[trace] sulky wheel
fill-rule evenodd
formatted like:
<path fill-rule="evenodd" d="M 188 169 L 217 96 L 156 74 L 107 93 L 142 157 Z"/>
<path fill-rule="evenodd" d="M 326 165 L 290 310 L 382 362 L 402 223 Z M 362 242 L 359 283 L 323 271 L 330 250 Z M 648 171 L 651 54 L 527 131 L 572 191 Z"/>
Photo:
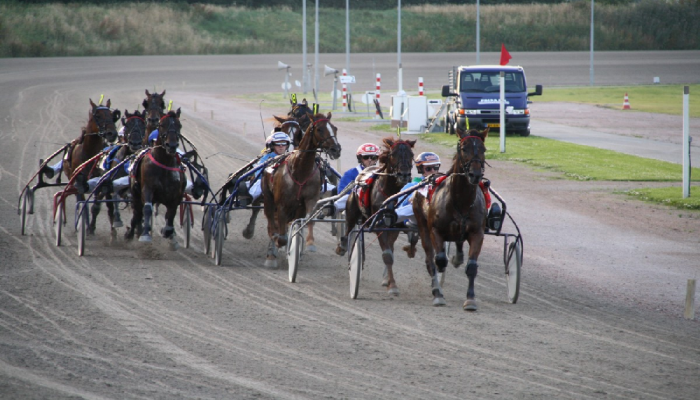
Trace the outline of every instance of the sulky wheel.
<path fill-rule="evenodd" d="M 211 228 L 213 219 L 212 216 L 213 210 L 211 206 L 208 206 L 205 210 L 203 217 L 202 228 L 203 232 L 204 250 L 205 255 L 209 255 L 211 250 L 211 239 L 212 233 Z"/>
<path fill-rule="evenodd" d="M 61 246 L 62 238 L 62 229 L 64 225 L 65 219 L 65 202 L 59 201 L 56 205 L 56 210 L 54 222 L 55 234 L 55 243 L 57 247 Z"/>
<path fill-rule="evenodd" d="M 84 255 L 86 236 L 87 231 L 88 219 L 89 219 L 87 206 L 84 203 L 80 208 L 80 214 L 78 218 L 77 234 L 78 238 L 78 255 L 82 256 Z"/>
<path fill-rule="evenodd" d="M 303 229 L 300 229 L 301 224 L 301 220 L 297 220 L 292 223 L 288 232 L 289 243 L 288 244 L 287 249 L 288 271 L 289 281 L 295 283 L 303 245 Z"/>
<path fill-rule="evenodd" d="M 185 214 L 183 223 L 184 223 L 183 229 L 184 233 L 184 248 L 190 248 L 191 235 L 192 221 L 193 217 L 192 212 L 192 208 L 190 204 L 187 204 L 184 208 L 184 212 Z"/>
<path fill-rule="evenodd" d="M 220 266 L 222 261 L 223 243 L 225 238 L 226 226 L 226 214 L 228 214 L 224 212 L 219 213 L 214 236 L 214 253 L 215 265 Z"/>
<path fill-rule="evenodd" d="M 520 276 L 521 272 L 523 251 L 522 250 L 522 243 L 520 240 L 516 240 L 508 246 L 508 251 L 506 260 L 506 277 L 508 297 L 509 302 L 514 304 L 518 301 L 520 286 Z"/>
<path fill-rule="evenodd" d="M 21 235 L 25 235 L 26 222 L 27 214 L 32 212 L 33 204 L 33 191 L 27 187 L 24 194 L 22 199 L 22 203 L 20 212 L 21 226 Z"/>
<path fill-rule="evenodd" d="M 355 231 L 354 236 L 352 233 L 349 243 L 353 245 L 351 250 L 349 270 L 350 282 L 350 295 L 352 299 L 356 299 L 358 295 L 361 275 L 361 271 L 363 267 L 364 257 L 364 236 L 362 230 L 358 231 Z"/>

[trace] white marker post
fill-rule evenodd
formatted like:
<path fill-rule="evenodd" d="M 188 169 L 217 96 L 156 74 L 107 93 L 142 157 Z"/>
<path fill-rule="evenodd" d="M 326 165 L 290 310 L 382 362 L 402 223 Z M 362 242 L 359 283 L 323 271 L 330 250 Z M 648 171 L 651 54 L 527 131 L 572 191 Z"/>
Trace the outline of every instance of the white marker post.
<path fill-rule="evenodd" d="M 690 144 L 691 139 L 689 135 L 689 86 L 684 86 L 683 103 L 683 176 L 683 198 L 688 198 L 690 195 Z"/>
<path fill-rule="evenodd" d="M 505 93 L 505 86 L 504 71 L 501 71 L 499 80 L 500 86 L 500 97 L 499 101 L 500 117 L 500 153 L 506 153 L 505 140 Z"/>
<path fill-rule="evenodd" d="M 695 279 L 688 279 L 687 284 L 686 299 L 685 303 L 684 318 L 690 320 L 694 320 L 694 299 L 695 295 L 696 283 Z"/>

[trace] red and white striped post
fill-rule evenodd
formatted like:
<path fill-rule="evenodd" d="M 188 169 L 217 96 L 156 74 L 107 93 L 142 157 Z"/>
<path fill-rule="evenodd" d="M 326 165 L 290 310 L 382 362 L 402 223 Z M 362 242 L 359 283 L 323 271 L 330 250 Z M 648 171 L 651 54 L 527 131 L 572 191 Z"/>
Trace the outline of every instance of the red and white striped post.
<path fill-rule="evenodd" d="M 381 81 L 381 77 L 379 73 L 377 73 L 376 78 L 376 88 L 375 95 L 377 102 L 378 106 L 380 103 L 380 93 Z M 376 110 L 375 120 L 376 119 L 380 119 L 379 110 Z"/>
<path fill-rule="evenodd" d="M 342 102 L 343 112 L 347 112 L 347 82 L 346 84 L 344 80 L 342 86 Z M 344 77 L 348 75 L 346 69 L 342 69 L 342 74 Z"/>
<path fill-rule="evenodd" d="M 419 91 L 418 95 L 421 96 L 425 95 L 424 94 L 423 78 L 421 77 L 419 77 L 418 80 L 419 87 Z"/>

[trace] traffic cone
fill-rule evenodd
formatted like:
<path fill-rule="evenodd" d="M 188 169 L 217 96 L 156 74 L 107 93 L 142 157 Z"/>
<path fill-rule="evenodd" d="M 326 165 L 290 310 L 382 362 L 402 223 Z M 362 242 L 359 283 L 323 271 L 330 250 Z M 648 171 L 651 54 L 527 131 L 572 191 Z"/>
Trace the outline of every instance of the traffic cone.
<path fill-rule="evenodd" d="M 623 110 L 631 109 L 627 93 L 625 93 L 624 97 Z"/>

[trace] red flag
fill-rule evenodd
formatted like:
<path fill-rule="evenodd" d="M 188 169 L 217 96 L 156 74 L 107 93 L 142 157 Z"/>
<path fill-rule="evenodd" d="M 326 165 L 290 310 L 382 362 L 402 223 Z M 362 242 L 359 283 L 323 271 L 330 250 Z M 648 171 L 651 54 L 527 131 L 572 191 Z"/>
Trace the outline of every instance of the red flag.
<path fill-rule="evenodd" d="M 503 66 L 508 64 L 509 60 L 513 58 L 511 56 L 509 53 L 506 49 L 503 43 L 502 44 L 501 52 L 500 65 L 502 65 Z"/>

